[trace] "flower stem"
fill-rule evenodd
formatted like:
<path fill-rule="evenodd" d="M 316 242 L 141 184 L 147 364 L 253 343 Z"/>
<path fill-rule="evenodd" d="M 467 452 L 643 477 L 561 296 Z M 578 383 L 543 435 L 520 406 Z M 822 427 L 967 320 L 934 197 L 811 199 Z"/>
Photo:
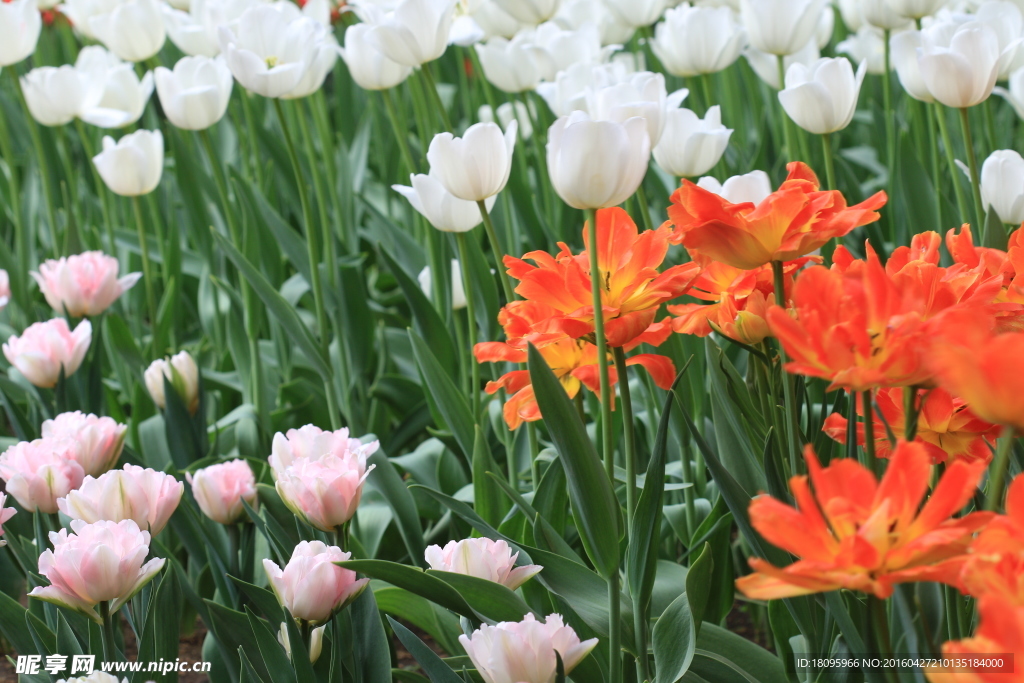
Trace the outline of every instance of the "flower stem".
<path fill-rule="evenodd" d="M 57 225 L 55 200 L 51 177 L 38 125 L 32 116 L 27 104 L 15 67 L 11 66 L 6 69 L 13 84 L 15 92 L 25 112 L 27 125 L 37 158 L 50 227 L 51 247 L 54 255 L 60 255 L 60 245 L 57 235 Z M 13 160 L 12 163 L 12 175 L 13 173 Z M 21 276 L 27 276 L 26 272 Z"/>
<path fill-rule="evenodd" d="M 504 260 L 506 253 L 503 249 L 498 237 L 485 200 L 482 200 L 477 202 L 483 221 L 486 234 L 495 258 L 497 268 L 499 272 L 503 290 L 507 302 L 515 301 L 515 296 L 510 277 L 505 269 Z M 468 301 L 470 291 L 466 290 Z"/>
<path fill-rule="evenodd" d="M 877 461 L 874 432 L 873 408 L 872 403 L 872 394 L 871 390 L 866 390 L 861 393 L 864 420 L 865 426 L 865 451 L 868 467 L 877 474 L 879 473 L 879 464 Z"/>
<path fill-rule="evenodd" d="M 885 601 L 878 598 L 873 595 L 869 595 L 868 600 L 877 643 L 881 654 L 885 657 L 892 655 L 892 646 L 887 614 L 886 615 Z M 895 683 L 896 679 L 893 669 L 886 668 L 885 673 L 886 679 Z"/>
<path fill-rule="evenodd" d="M 281 125 L 284 139 L 295 177 L 301 205 L 310 271 L 316 317 L 322 353 L 325 359 L 329 359 L 329 343 L 327 319 L 324 301 L 324 293 L 319 271 L 317 237 L 314 227 L 309 199 L 305 190 L 305 181 L 300 162 L 290 130 L 279 99 L 274 98 L 273 102 Z M 328 373 L 323 380 L 332 429 L 336 430 L 340 428 L 340 414 L 338 410 L 332 373 Z"/>
<path fill-rule="evenodd" d="M 240 530 L 238 524 L 227 524 L 226 529 L 229 543 L 228 548 L 229 571 L 232 576 L 239 577 L 239 559 L 240 537 Z"/>
<path fill-rule="evenodd" d="M 417 168 L 408 145 L 408 140 L 404 129 L 400 123 L 394 99 L 389 89 L 380 91 L 393 130 L 394 136 L 398 144 L 401 156 L 407 167 L 409 173 L 412 174 L 416 173 Z"/>
<path fill-rule="evenodd" d="M 971 182 L 979 234 L 983 236 L 980 240 L 984 243 L 985 218 L 983 205 L 981 197 L 977 158 L 974 147 L 969 116 L 967 108 L 959 108 L 960 118 L 971 178 Z"/>
<path fill-rule="evenodd" d="M 705 116 L 707 112 L 714 104 L 712 100 L 711 81 L 711 75 L 706 73 L 700 75 L 699 79 L 701 84 L 702 92 L 704 100 L 705 112 Z"/>
<path fill-rule="evenodd" d="M 617 568 L 608 579 L 609 625 L 609 683 L 622 683 L 622 675 L 620 635 L 621 628 L 620 603 L 620 578 Z"/>
<path fill-rule="evenodd" d="M 101 601 L 99 605 L 102 622 L 102 647 L 104 660 L 107 662 L 113 662 L 117 661 L 116 648 L 114 638 L 114 621 L 117 614 L 111 614 L 108 601 Z"/>
<path fill-rule="evenodd" d="M 9 173 L 7 178 L 9 194 L 8 194 L 15 232 L 15 245 L 21 277 L 27 277 L 30 268 L 29 255 L 31 245 L 27 236 L 24 231 L 24 223 L 21 210 L 20 199 L 20 191 L 9 131 L 7 126 L 6 117 L 0 115 L 0 154 L 7 164 Z M 7 68 L 13 75 L 15 70 L 13 65 Z M 95 169 L 90 156 L 90 165 Z"/>
<path fill-rule="evenodd" d="M 827 185 L 829 190 L 838 190 L 835 175 L 835 169 L 832 145 L 831 134 L 827 133 L 821 136 L 823 150 L 825 161 Z"/>
<path fill-rule="evenodd" d="M 1004 484 L 1014 437 L 1014 428 L 1006 425 L 998 441 L 997 451 L 990 470 L 990 479 L 985 508 L 988 512 L 998 510 L 1002 502 Z"/>
<path fill-rule="evenodd" d="M 904 438 L 907 442 L 911 442 L 915 440 L 918 426 L 918 414 L 919 408 L 916 401 L 918 390 L 917 386 L 903 387 L 904 411 Z"/>
<path fill-rule="evenodd" d="M 158 317 L 154 286 L 154 277 L 149 255 L 148 242 L 146 235 L 139 198 L 137 196 L 131 198 L 140 247 L 143 269 L 143 276 L 152 333 L 151 344 L 152 351 L 155 355 L 159 350 L 157 337 L 158 333 Z"/>
<path fill-rule="evenodd" d="M 785 152 L 786 157 L 790 162 L 796 159 L 796 148 L 793 137 L 792 123 L 779 100 L 779 109 L 782 119 L 784 136 Z M 785 68 L 784 57 L 780 55 L 777 58 L 777 66 L 779 77 L 779 91 L 785 88 Z"/>
<path fill-rule="evenodd" d="M 601 441 L 605 469 L 610 483 L 614 489 L 614 450 L 612 442 L 611 403 L 611 388 L 607 360 L 607 350 L 604 323 L 602 298 L 603 278 L 599 264 L 598 254 L 599 248 L 597 232 L 597 212 L 593 209 L 586 209 L 585 213 L 589 238 L 589 246 L 590 274 L 592 294 L 592 303 L 594 311 L 595 343 L 597 351 L 600 386 L 601 414 Z"/>
<path fill-rule="evenodd" d="M 883 106 L 885 119 L 888 183 L 890 190 L 894 189 L 896 170 L 896 144 L 895 111 L 892 104 L 891 61 L 890 30 L 886 29 L 883 33 L 884 47 L 884 68 L 882 76 L 883 82 Z"/>
<path fill-rule="evenodd" d="M 782 368 L 783 391 L 787 421 L 786 429 L 787 447 L 789 454 L 791 473 L 797 473 L 798 441 L 799 427 L 793 395 L 792 378 L 784 367 L 787 362 L 785 349 L 780 342 L 779 347 L 780 361 Z M 773 278 L 776 303 L 784 308 L 788 306 L 785 291 L 784 262 L 780 261 L 772 261 Z"/>
<path fill-rule="evenodd" d="M 936 219 L 937 223 L 936 227 L 939 232 L 944 226 L 942 217 L 941 170 L 940 154 L 936 132 L 936 120 L 927 103 L 920 103 L 928 122 L 928 137 L 931 150 L 931 164 L 932 178 L 935 201 Z"/>
<path fill-rule="evenodd" d="M 622 408 L 622 415 L 626 472 L 627 528 L 631 526 L 637 500 L 636 483 L 636 468 L 637 470 L 635 439 L 631 398 L 628 382 L 626 359 L 625 353 L 621 347 L 615 347 L 613 352 L 618 379 L 619 392 Z"/>
<path fill-rule="evenodd" d="M 961 221 L 969 222 L 965 198 L 959 180 L 959 170 L 957 166 L 951 138 L 944 110 L 938 103 L 933 103 L 933 110 L 938 124 L 950 171 Z"/>
<path fill-rule="evenodd" d="M 473 354 L 477 341 L 477 323 L 475 315 L 475 303 L 469 275 L 470 265 L 470 258 L 466 232 L 460 232 L 455 234 L 459 253 L 461 277 L 466 301 L 468 337 L 470 352 L 471 382 L 470 390 L 471 406 L 474 424 L 477 424 L 480 418 L 480 365 L 476 360 Z"/>
<path fill-rule="evenodd" d="M 421 65 L 420 72 L 423 79 L 424 83 L 437 110 L 445 131 L 454 133 L 454 128 L 438 91 L 436 83 L 430 68 L 430 63 Z"/>
<path fill-rule="evenodd" d="M 654 229 L 650 213 L 650 207 L 646 197 L 646 194 L 643 188 L 643 183 L 641 182 L 637 189 L 636 197 L 640 212 L 643 225 L 645 230 L 650 230 Z"/>

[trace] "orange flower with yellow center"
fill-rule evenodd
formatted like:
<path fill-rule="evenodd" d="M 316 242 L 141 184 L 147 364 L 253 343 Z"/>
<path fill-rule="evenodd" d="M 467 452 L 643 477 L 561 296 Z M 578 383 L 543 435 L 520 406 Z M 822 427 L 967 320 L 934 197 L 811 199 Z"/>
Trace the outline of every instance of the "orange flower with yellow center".
<path fill-rule="evenodd" d="M 985 468 L 984 462 L 953 461 L 922 508 L 921 503 L 927 493 L 932 468 L 928 453 L 920 444 L 899 444 L 881 481 L 854 459 L 839 459 L 822 468 L 810 446 L 805 451 L 809 476 L 794 476 L 789 481 L 796 509 L 767 495 L 753 499 L 749 511 L 752 525 L 768 541 L 801 559 L 781 569 L 760 558 L 749 559 L 754 573 L 736 581 L 737 588 L 750 598 L 768 600 L 847 588 L 887 598 L 896 584 L 917 581 L 936 581 L 956 586 L 973 534 L 992 517 L 991 513 L 973 513 L 961 518 L 950 518 L 969 501 Z"/>
<path fill-rule="evenodd" d="M 950 668 L 934 667 L 926 669 L 925 673 L 930 683 L 1024 683 L 1024 666 L 1019 659 L 1024 651 L 1024 606 L 1008 606 L 999 595 L 992 594 L 985 596 L 978 601 L 979 625 L 973 637 L 944 643 L 942 649 L 943 658 L 957 659 L 974 658 L 984 660 L 1003 660 L 1004 667 L 959 666 Z"/>
<path fill-rule="evenodd" d="M 812 170 L 800 161 L 788 164 L 789 176 L 782 186 L 756 206 L 752 203 L 735 204 L 687 180 L 672 195 L 668 215 L 675 228 L 673 240 L 683 244 L 695 259 L 698 255 L 742 269 L 754 269 L 774 261 L 791 261 L 819 249 L 831 239 L 844 236 L 855 228 L 879 220 L 878 210 L 886 203 L 886 193 L 879 192 L 861 204 L 849 207 L 841 192 L 820 190 L 820 183 Z"/>

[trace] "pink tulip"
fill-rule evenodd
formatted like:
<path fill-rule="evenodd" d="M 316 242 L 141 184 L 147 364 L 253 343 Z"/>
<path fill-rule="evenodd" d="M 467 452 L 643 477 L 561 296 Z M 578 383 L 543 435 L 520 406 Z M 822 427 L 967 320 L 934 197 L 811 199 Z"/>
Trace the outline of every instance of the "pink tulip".
<path fill-rule="evenodd" d="M 166 560 L 155 558 L 143 564 L 149 552 L 150 535 L 131 520 L 98 522 L 90 524 L 77 519 L 69 524 L 75 533 L 69 534 L 66 529 L 48 534 L 54 550 L 45 550 L 39 557 L 39 572 L 50 581 L 51 586 L 35 588 L 29 593 L 30 597 L 64 606 L 80 612 L 98 622 L 102 621 L 94 608 L 99 602 L 109 602 L 110 611 L 115 612 L 159 572 Z"/>
<path fill-rule="evenodd" d="M 326 433 L 314 426 L 308 425 L 298 430 L 290 430 L 286 435 L 276 434 L 273 443 L 273 451 L 269 459 L 278 494 L 289 508 L 311 525 L 323 531 L 330 531 L 350 520 L 358 508 L 364 482 L 373 466 L 367 468 L 365 459 L 379 448 L 378 442 L 363 444 L 357 439 L 349 438 L 347 429 Z"/>
<path fill-rule="evenodd" d="M 550 615 L 541 623 L 530 613 L 520 622 L 502 622 L 492 626 L 484 624 L 469 637 L 460 634 L 459 640 L 485 683 L 553 683 L 556 675 L 556 651 L 560 654 L 567 675 L 598 644 L 597 638 L 581 642 L 573 629 L 563 623 L 562 616 L 555 614 Z"/>
<path fill-rule="evenodd" d="M 158 471 L 125 463 L 122 469 L 108 471 L 96 478 L 87 475 L 78 490 L 69 493 L 56 502 L 60 511 L 73 519 L 89 523 L 130 520 L 141 528 L 145 528 L 155 536 L 164 528 L 180 501 L 185 486 L 172 476 Z"/>
<path fill-rule="evenodd" d="M 3 523 L 9 520 L 17 511 L 13 508 L 5 508 L 3 507 L 6 502 L 6 496 L 4 493 L 0 493 L 0 536 L 2 536 L 4 532 L 2 527 Z M 6 541 L 0 538 L 0 547 L 6 546 Z"/>
<path fill-rule="evenodd" d="M 128 683 L 128 678 L 120 679 L 113 675 L 99 670 L 94 670 L 93 672 L 85 676 L 57 680 L 57 683 Z M 154 683 L 152 680 L 146 683 Z"/>
<path fill-rule="evenodd" d="M 425 558 L 432 569 L 440 571 L 451 572 L 475 577 L 502 584 L 513 591 L 541 571 L 544 567 L 537 565 L 514 566 L 519 553 L 513 555 L 510 546 L 503 540 L 496 541 L 486 538 L 473 538 L 448 542 L 443 549 L 437 545 L 426 547 Z"/>
<path fill-rule="evenodd" d="M 115 465 L 122 451 L 127 428 L 109 417 L 101 417 L 76 411 L 59 414 L 56 418 L 43 422 L 41 431 L 44 438 L 67 438 L 77 442 L 76 459 L 82 466 L 86 475 L 97 476 L 105 472 Z"/>
<path fill-rule="evenodd" d="M 186 478 L 192 488 L 193 495 L 202 512 L 212 520 L 225 525 L 235 523 L 244 513 L 243 500 L 255 509 L 258 503 L 255 477 L 248 463 L 240 458 L 232 461 L 213 465 L 199 470 L 194 473 L 186 473 Z"/>
<path fill-rule="evenodd" d="M 183 401 L 191 414 L 195 415 L 199 405 L 199 371 L 194 359 L 187 351 L 182 351 L 167 359 L 159 359 L 153 362 L 144 373 L 144 382 L 155 404 L 162 410 L 166 408 L 166 398 L 164 392 L 164 378 L 166 377 Z"/>
<path fill-rule="evenodd" d="M 64 318 L 55 318 L 49 321 L 35 323 L 25 329 L 21 336 L 12 335 L 2 347 L 5 356 L 35 387 L 52 388 L 57 384 L 62 366 L 66 377 L 72 375 L 82 363 L 91 343 L 91 324 L 87 319 L 80 322 L 72 332 Z"/>
<path fill-rule="evenodd" d="M 31 442 L 21 442 L 7 449 L 0 457 L 0 477 L 6 481 L 6 489 L 25 510 L 55 513 L 58 509 L 58 499 L 66 495 L 81 484 L 85 475 L 82 467 L 76 458 L 77 454 L 75 442 L 67 439 L 42 438 Z"/>
<path fill-rule="evenodd" d="M 11 294 L 9 282 L 9 276 L 6 270 L 0 269 L 0 310 L 3 310 L 10 301 Z"/>
<path fill-rule="evenodd" d="M 106 255 L 99 251 L 91 251 L 57 260 L 49 260 L 40 264 L 39 271 L 30 273 L 38 284 L 48 304 L 57 312 L 75 317 L 95 316 L 103 312 L 126 291 L 135 285 L 142 273 L 132 273 L 118 279 L 119 263 L 117 259 Z"/>
<path fill-rule="evenodd" d="M 271 586 L 281 603 L 294 618 L 316 624 L 324 623 L 336 612 L 355 600 L 368 584 L 368 579 L 357 580 L 355 572 L 338 566 L 334 563 L 349 560 L 350 554 L 335 546 L 328 546 L 319 541 L 302 541 L 295 548 L 289 561 L 283 571 L 272 560 L 264 559 L 263 563 Z"/>

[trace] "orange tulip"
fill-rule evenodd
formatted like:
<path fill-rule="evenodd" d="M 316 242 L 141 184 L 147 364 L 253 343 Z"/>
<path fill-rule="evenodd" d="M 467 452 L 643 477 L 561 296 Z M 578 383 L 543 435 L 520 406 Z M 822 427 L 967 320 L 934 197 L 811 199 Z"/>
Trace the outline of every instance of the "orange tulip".
<path fill-rule="evenodd" d="M 753 500 L 749 509 L 752 526 L 769 542 L 801 558 L 785 568 L 777 568 L 761 558 L 751 558 L 750 565 L 755 572 L 736 581 L 737 588 L 750 598 L 768 600 L 847 588 L 887 598 L 895 584 L 918 581 L 934 581 L 956 585 L 973 534 L 992 517 L 991 513 L 973 513 L 961 518 L 950 518 L 969 501 L 985 468 L 984 462 L 953 461 L 923 507 L 921 503 L 927 492 L 931 471 L 930 456 L 920 444 L 899 444 L 880 483 L 872 473 L 853 459 L 837 459 L 822 469 L 811 447 L 804 450 L 810 476 L 792 476 L 789 485 L 797 505 L 795 509 L 765 494 Z"/>
<path fill-rule="evenodd" d="M 979 625 L 973 637 L 944 643 L 942 649 L 943 656 L 947 658 L 975 657 L 984 660 L 988 659 L 1003 660 L 1004 668 L 989 667 L 985 668 L 968 666 L 947 668 L 937 667 L 926 669 L 925 673 L 930 683 L 1024 683 L 1024 662 L 1020 661 L 1024 648 L 1024 607 L 1007 605 L 999 596 L 992 594 L 984 597 L 978 601 Z"/>
<path fill-rule="evenodd" d="M 994 445 L 1001 428 L 976 417 L 963 399 L 957 398 L 940 388 L 918 391 L 920 406 L 917 423 L 916 442 L 921 444 L 929 454 L 933 464 L 958 459 L 990 461 L 993 454 L 988 444 Z M 878 411 L 897 439 L 905 438 L 904 388 L 888 388 L 879 390 L 876 396 Z M 839 443 L 846 443 L 848 419 L 839 413 L 833 413 L 825 421 L 823 431 Z M 877 422 L 874 427 L 876 456 L 886 458 L 892 456 L 891 444 L 883 427 Z M 857 423 L 857 444 L 865 444 L 865 424 Z M 862 402 L 858 401 L 858 414 L 863 416 Z"/>
<path fill-rule="evenodd" d="M 645 332 L 652 323 L 661 304 L 686 293 L 701 269 L 697 263 L 680 264 L 658 273 L 669 246 L 670 229 L 666 226 L 641 232 L 625 211 L 619 208 L 610 208 L 597 211 L 598 264 L 601 272 L 603 312 L 607 345 L 622 348 Z M 592 337 L 594 330 L 594 315 L 588 251 L 574 256 L 565 244 L 560 244 L 562 250 L 555 256 L 539 251 L 527 253 L 522 259 L 506 256 L 504 261 L 510 276 L 521 281 L 515 291 L 525 299 L 544 304 L 552 309 L 552 315 L 537 322 L 533 332 L 554 336 L 563 334 L 575 339 Z M 588 231 L 585 227 L 583 237 L 586 250 L 590 248 Z"/>
<path fill-rule="evenodd" d="M 1024 608 L 1024 477 L 1018 475 L 1008 489 L 1006 500 L 1006 514 L 997 516 L 988 523 L 971 545 L 971 554 L 962 571 L 961 578 L 961 591 L 980 598 L 990 594 L 998 595 L 1007 604 Z"/>
<path fill-rule="evenodd" d="M 754 269 L 774 261 L 791 261 L 819 249 L 831 239 L 844 236 L 855 228 L 879 220 L 878 210 L 886 203 L 886 193 L 879 192 L 861 204 L 849 207 L 839 191 L 822 191 L 816 175 L 802 162 L 788 164 L 789 176 L 781 187 L 756 206 L 751 203 L 732 204 L 723 198 L 687 180 L 672 195 L 668 215 L 675 228 L 673 240 L 684 245 L 695 258 L 699 255 L 742 269 Z"/>

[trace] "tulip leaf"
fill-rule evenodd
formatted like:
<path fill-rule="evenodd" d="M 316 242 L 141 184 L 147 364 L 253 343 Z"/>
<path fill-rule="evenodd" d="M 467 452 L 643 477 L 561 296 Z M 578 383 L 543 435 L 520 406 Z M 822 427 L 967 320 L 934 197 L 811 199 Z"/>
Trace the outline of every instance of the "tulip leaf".
<path fill-rule="evenodd" d="M 288 640 L 291 651 L 291 660 L 296 680 L 304 682 L 317 680 L 309 656 L 309 652 L 294 618 L 286 618 L 285 622 L 288 633 Z M 276 683 L 277 678 L 270 678 Z"/>
<path fill-rule="evenodd" d="M 474 417 L 465 397 L 453 381 L 451 373 L 445 370 L 423 338 L 413 330 L 409 330 L 409 335 L 414 356 L 428 390 L 433 397 L 439 412 L 458 443 L 459 447 L 468 459 L 473 454 L 475 437 Z"/>
<path fill-rule="evenodd" d="M 203 599 L 211 619 L 209 625 L 213 632 L 216 639 L 225 645 L 228 650 L 233 651 L 240 648 L 246 653 L 255 653 L 259 651 L 259 646 L 254 636 L 247 616 L 242 613 L 208 599 Z M 273 681 L 261 658 L 249 659 L 256 673 L 262 680 Z M 238 663 L 232 660 L 224 662 L 230 667 L 237 669 Z"/>
<path fill-rule="evenodd" d="M 391 683 L 391 657 L 389 645 L 382 621 L 381 614 L 372 591 L 364 590 L 361 594 L 348 608 L 353 622 L 354 646 L 357 670 L 355 679 L 367 683 Z"/>
<path fill-rule="evenodd" d="M 682 593 L 667 607 L 655 624 L 652 635 L 652 644 L 656 670 L 656 683 L 675 683 L 687 672 L 693 660 L 696 644 L 695 624 L 686 592 Z"/>
<path fill-rule="evenodd" d="M 420 665 L 432 683 L 464 683 L 457 674 L 447 664 L 413 633 L 399 622 L 389 616 L 388 620 L 395 634 L 407 650 Z"/>
<path fill-rule="evenodd" d="M 479 327 L 483 332 L 483 339 L 493 339 L 496 335 L 496 322 L 498 318 L 499 305 L 498 290 L 494 273 L 492 272 L 479 242 L 479 235 L 482 231 L 476 230 L 464 236 L 466 241 L 469 260 L 469 264 L 461 264 L 461 267 L 468 268 L 470 287 L 470 291 L 466 292 L 467 296 L 473 296 L 475 305 L 475 316 Z M 498 271 L 504 268 L 504 264 L 498 262 L 497 267 Z"/>
<path fill-rule="evenodd" d="M 416 504 L 408 487 L 399 475 L 391 461 L 382 450 L 378 450 L 367 459 L 368 464 L 375 465 L 367 480 L 385 499 L 392 508 L 398 529 L 410 557 L 410 561 L 418 565 L 423 566 L 423 555 L 426 545 Z"/>
<path fill-rule="evenodd" d="M 710 623 L 705 623 L 698 638 L 690 670 L 706 680 L 724 683 L 786 683 L 788 679 L 781 661 L 772 653 L 749 640 Z"/>
<path fill-rule="evenodd" d="M 258 645 L 258 650 L 249 654 L 253 659 L 258 653 L 273 681 L 295 681 L 295 675 L 288 655 L 271 628 L 254 614 L 250 607 L 246 605 L 244 609 L 250 625 L 252 633 Z"/>
<path fill-rule="evenodd" d="M 420 569 L 397 563 L 383 560 L 350 560 L 337 563 L 338 565 L 363 574 L 371 578 L 382 580 L 428 599 L 458 614 L 471 618 L 476 618 L 476 614 L 457 590 L 442 580 Z"/>
<path fill-rule="evenodd" d="M 758 454 L 751 445 L 751 438 L 739 404 L 751 401 L 744 382 L 738 379 L 734 369 L 723 351 L 708 337 L 705 342 L 710 383 L 709 394 L 716 440 L 723 465 L 733 474 L 737 482 L 750 497 L 767 488 Z M 764 441 L 760 434 L 757 438 L 759 445 Z"/>
<path fill-rule="evenodd" d="M 258 609 L 271 624 L 278 623 L 283 620 L 283 610 L 275 594 L 270 590 L 256 586 L 233 576 L 228 576 L 231 580 L 241 591 Z"/>
<path fill-rule="evenodd" d="M 520 596 L 500 583 L 458 573 L 432 570 L 427 570 L 427 574 L 438 578 L 456 589 L 469 605 L 479 614 L 495 621 L 519 621 L 531 610 Z"/>
<path fill-rule="evenodd" d="M 36 649 L 31 636 L 25 626 L 28 610 L 4 592 L 0 590 L 0 634 L 13 648 L 17 653 L 28 654 L 34 653 Z"/>
<path fill-rule="evenodd" d="M 506 498 L 502 493 L 502 484 L 508 484 L 503 481 L 499 481 L 487 474 L 499 471 L 493 458 L 482 429 L 476 424 L 474 444 L 472 451 L 472 478 L 474 497 L 474 508 L 481 517 L 491 525 L 499 525 L 510 507 Z"/>
<path fill-rule="evenodd" d="M 694 626 L 695 636 L 699 635 L 704 614 L 710 595 L 710 590 L 714 568 L 714 561 L 710 543 L 706 542 L 700 554 L 691 564 L 686 576 L 686 593 L 688 598 Z"/>
<path fill-rule="evenodd" d="M 502 534 L 484 520 L 466 503 L 455 499 L 441 492 L 426 486 L 415 485 L 410 488 L 423 492 L 436 500 L 446 507 L 454 514 L 462 519 L 483 535 L 494 540 L 510 540 Z"/>
<path fill-rule="evenodd" d="M 238 646 L 237 651 L 240 659 L 241 671 L 239 678 L 239 683 L 267 683 L 256 671 L 242 646 Z"/>
<path fill-rule="evenodd" d="M 280 215 L 267 201 L 259 189 L 239 174 L 232 173 L 232 180 L 237 194 L 248 206 L 249 212 L 253 219 L 266 226 L 273 235 L 281 250 L 307 283 L 311 282 L 311 271 L 306 248 L 301 235 L 284 221 Z"/>
<path fill-rule="evenodd" d="M 608 578 L 618 571 L 620 562 L 619 547 L 620 529 L 619 506 L 600 460 L 583 423 L 561 384 L 537 349 L 531 345 L 528 353 L 530 377 L 539 408 L 556 447 L 566 473 L 575 521 L 586 552 L 601 576 Z"/>
<path fill-rule="evenodd" d="M 438 606 L 427 599 L 400 588 L 392 586 L 374 587 L 374 597 L 380 610 L 403 620 L 426 632 L 449 654 L 456 654 L 462 650 L 457 637 L 462 633 L 459 620 L 449 611 Z"/>

